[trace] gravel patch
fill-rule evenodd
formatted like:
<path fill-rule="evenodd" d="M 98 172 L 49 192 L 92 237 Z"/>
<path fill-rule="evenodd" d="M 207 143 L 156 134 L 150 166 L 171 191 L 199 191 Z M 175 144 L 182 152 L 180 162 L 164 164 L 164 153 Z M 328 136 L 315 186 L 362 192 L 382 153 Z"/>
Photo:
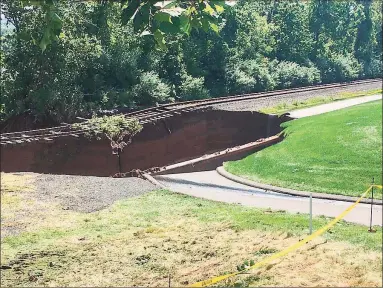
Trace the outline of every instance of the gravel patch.
<path fill-rule="evenodd" d="M 96 177 L 92 176 L 53 175 L 41 174 L 36 179 L 35 184 L 38 196 L 42 200 L 48 199 L 59 202 L 63 207 L 63 209 L 81 212 L 92 212 L 100 210 L 110 205 L 119 200 L 142 195 L 148 192 L 159 189 L 154 184 L 142 179 L 133 177 L 127 178 Z"/>
<path fill-rule="evenodd" d="M 43 223 L 48 218 L 61 213 L 55 209 L 60 209 L 86 213 L 94 212 L 106 208 L 111 205 L 116 201 L 142 195 L 148 192 L 160 189 L 160 188 L 148 181 L 136 177 L 126 178 L 98 177 L 90 176 L 55 175 L 26 172 L 19 173 L 9 173 L 15 175 L 30 175 L 32 178 L 23 179 L 19 184 L 9 183 L 11 188 L 20 185 L 25 188 L 10 190 L 6 198 L 9 201 L 15 201 L 1 206 L 1 240 L 5 237 L 17 235 L 25 231 L 33 230 L 37 223 L 35 222 L 41 219 Z"/>
<path fill-rule="evenodd" d="M 322 90 L 314 91 L 303 92 L 299 92 L 266 98 L 258 99 L 246 100 L 238 102 L 225 103 L 213 105 L 213 109 L 219 110 L 232 111 L 258 111 L 265 108 L 274 106 L 285 103 L 290 104 L 296 101 L 302 101 L 314 98 L 320 97 L 329 98 L 338 94 L 338 93 L 368 91 L 368 90 L 381 89 L 382 87 L 382 81 L 378 81 L 373 83 L 360 84 L 352 86 L 335 88 L 330 88 Z"/>

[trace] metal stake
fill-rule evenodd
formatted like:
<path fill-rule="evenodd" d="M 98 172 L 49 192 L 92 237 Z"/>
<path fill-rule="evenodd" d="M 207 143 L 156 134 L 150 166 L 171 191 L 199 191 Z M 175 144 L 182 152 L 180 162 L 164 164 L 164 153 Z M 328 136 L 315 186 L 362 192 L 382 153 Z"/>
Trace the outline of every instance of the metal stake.
<path fill-rule="evenodd" d="M 171 277 L 169 273 L 168 278 L 168 287 L 171 287 Z"/>
<path fill-rule="evenodd" d="M 372 190 L 371 202 L 370 215 L 370 229 L 367 231 L 372 232 L 376 232 L 376 230 L 372 229 L 372 225 L 373 211 L 373 207 L 374 191 L 374 186 L 373 186 L 372 186 L 371 190 Z M 372 178 L 372 185 L 375 185 L 374 184 L 374 178 Z"/>
<path fill-rule="evenodd" d="M 310 193 L 310 224 L 309 222 L 310 236 L 312 233 L 312 193 Z"/>

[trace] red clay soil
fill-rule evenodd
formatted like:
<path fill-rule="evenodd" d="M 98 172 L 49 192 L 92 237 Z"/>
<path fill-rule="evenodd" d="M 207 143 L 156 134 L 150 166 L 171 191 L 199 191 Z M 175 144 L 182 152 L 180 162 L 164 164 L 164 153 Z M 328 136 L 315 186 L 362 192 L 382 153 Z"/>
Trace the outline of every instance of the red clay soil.
<path fill-rule="evenodd" d="M 280 119 L 269 115 L 253 112 L 208 110 L 203 112 L 199 111 L 190 112 L 184 115 L 175 116 L 162 121 L 145 125 L 143 130 L 133 139 L 133 143 L 127 146 L 121 154 L 121 171 L 125 172 L 135 169 L 145 170 L 154 167 L 160 167 L 194 158 L 209 153 L 244 144 L 279 133 Z M 60 174 L 79 175 L 110 176 L 119 172 L 118 159 L 112 152 L 108 139 L 96 140 L 83 137 L 76 138 L 68 136 L 57 138 L 51 143 L 44 143 L 34 142 L 22 144 L 1 146 L 1 171 L 8 172 L 29 172 Z"/>

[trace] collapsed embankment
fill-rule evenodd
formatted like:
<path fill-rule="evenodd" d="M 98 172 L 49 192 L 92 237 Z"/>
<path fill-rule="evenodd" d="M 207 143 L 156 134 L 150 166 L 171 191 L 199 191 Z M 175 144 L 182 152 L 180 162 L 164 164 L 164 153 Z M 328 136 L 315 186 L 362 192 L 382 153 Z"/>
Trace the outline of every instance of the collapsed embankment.
<path fill-rule="evenodd" d="M 279 132 L 280 118 L 256 112 L 245 112 L 213 110 L 209 109 L 204 111 L 193 111 L 182 115 L 178 115 L 155 123 L 145 125 L 143 129 L 121 153 L 121 171 L 125 172 L 135 169 L 145 170 L 150 168 L 163 166 L 187 160 L 227 148 L 248 143 L 275 134 Z M 80 175 L 109 176 L 119 172 L 118 158 L 112 152 L 109 141 L 105 139 L 97 140 L 82 136 L 77 138 L 73 137 L 57 137 L 51 143 L 35 142 L 21 144 L 5 145 L 1 147 L 1 171 L 8 172 L 28 171 L 42 173 Z"/>

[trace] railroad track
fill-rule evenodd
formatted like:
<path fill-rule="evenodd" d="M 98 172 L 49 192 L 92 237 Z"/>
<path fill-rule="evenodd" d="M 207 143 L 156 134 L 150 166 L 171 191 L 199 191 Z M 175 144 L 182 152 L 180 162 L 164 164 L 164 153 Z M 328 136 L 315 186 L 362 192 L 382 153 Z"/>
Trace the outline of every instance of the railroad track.
<path fill-rule="evenodd" d="M 151 123 L 171 117 L 175 115 L 179 115 L 211 106 L 217 104 L 242 101 L 263 98 L 276 97 L 287 94 L 312 91 L 334 88 L 346 87 L 383 81 L 380 78 L 376 79 L 359 80 L 350 82 L 330 84 L 310 86 L 299 88 L 276 90 L 269 92 L 264 92 L 244 94 L 224 97 L 211 99 L 189 101 L 167 104 L 149 108 L 134 112 L 127 113 L 123 113 L 126 117 L 137 118 L 141 124 L 146 124 Z M 46 142 L 50 142 L 54 140 L 54 138 L 67 136 L 74 137 L 78 137 L 86 132 L 86 130 L 74 129 L 71 124 L 68 124 L 50 128 L 7 133 L 2 133 L 0 139 L 0 144 L 2 145 L 27 143 L 37 141 Z"/>

